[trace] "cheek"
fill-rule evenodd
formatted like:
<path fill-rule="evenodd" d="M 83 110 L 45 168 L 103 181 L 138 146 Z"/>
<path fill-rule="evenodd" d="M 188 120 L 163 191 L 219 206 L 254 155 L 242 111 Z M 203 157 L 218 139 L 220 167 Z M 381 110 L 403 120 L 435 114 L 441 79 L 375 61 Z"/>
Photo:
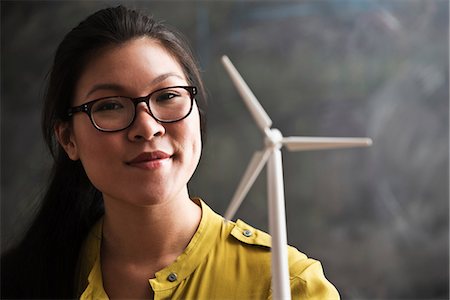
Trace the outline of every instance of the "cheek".
<path fill-rule="evenodd" d="M 119 157 L 120 143 L 121 137 L 117 134 L 105 134 L 96 130 L 91 124 L 88 124 L 91 128 L 84 126 L 77 127 L 80 130 L 75 131 L 76 135 L 76 139 L 79 156 L 86 173 L 93 184 L 98 188 L 98 182 L 105 176 L 101 174 L 111 174 L 111 169 L 115 164 L 111 163 Z"/>
<path fill-rule="evenodd" d="M 88 178 L 95 187 L 102 192 L 109 191 L 120 178 L 122 167 L 117 157 L 120 157 L 116 147 L 115 148 L 111 142 L 107 148 L 101 142 L 92 142 L 87 144 L 80 156 L 80 160 Z"/>
<path fill-rule="evenodd" d="M 192 150 L 195 162 L 195 164 L 197 164 L 200 158 L 202 147 L 202 143 L 200 127 L 200 120 L 199 115 L 197 109 L 195 112 L 196 119 L 195 117 L 195 122 L 192 122 L 190 127 L 192 146 Z"/>
<path fill-rule="evenodd" d="M 108 141 L 108 136 L 101 133 L 94 129 L 87 128 L 84 126 L 79 129 L 81 130 L 76 131 L 76 139 L 81 161 L 90 161 L 100 157 L 98 157 L 100 153 L 104 151 L 105 145 L 111 143 Z"/>
<path fill-rule="evenodd" d="M 197 110 L 195 111 L 196 117 L 191 119 L 186 119 L 186 121 L 180 129 L 183 129 L 179 131 L 179 135 L 182 140 L 182 147 L 184 151 L 184 157 L 185 163 L 190 165 L 191 169 L 195 169 L 199 161 L 201 155 L 202 145 L 200 129 L 200 123 Z"/>
<path fill-rule="evenodd" d="M 197 165 L 199 162 L 201 154 L 202 148 L 201 134 L 200 133 L 199 128 L 196 130 L 198 130 L 197 133 L 193 139 L 194 143 L 193 141 L 192 146 L 193 158 L 194 170 L 197 166 Z"/>

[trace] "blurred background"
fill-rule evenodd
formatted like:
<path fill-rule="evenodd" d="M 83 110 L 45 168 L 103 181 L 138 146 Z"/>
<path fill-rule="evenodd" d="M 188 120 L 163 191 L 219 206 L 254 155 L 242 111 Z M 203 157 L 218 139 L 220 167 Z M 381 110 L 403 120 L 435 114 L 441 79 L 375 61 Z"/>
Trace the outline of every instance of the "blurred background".
<path fill-rule="evenodd" d="M 202 197 L 214 210 L 223 214 L 254 152 L 262 147 L 262 136 L 221 65 L 220 56 L 227 54 L 250 86 L 278 129 L 285 135 L 371 137 L 375 142 L 371 148 L 290 153 L 283 150 L 288 236 L 289 243 L 312 257 L 322 261 L 326 275 L 337 287 L 344 299 L 449 299 L 449 2 L 445 0 L 354 0 L 322 1 L 265 2 L 245 1 L 50 1 L 1 1 L 1 235 L 2 249 L 9 247 L 21 234 L 28 223 L 33 208 L 39 204 L 51 163 L 40 132 L 40 114 L 45 77 L 50 67 L 55 49 L 66 33 L 88 15 L 101 8 L 120 3 L 143 10 L 176 27 L 188 37 L 200 64 L 209 95 L 208 130 L 201 163 L 190 185 L 191 194 Z M 267 231 L 266 179 L 264 169 L 235 217 Z"/>

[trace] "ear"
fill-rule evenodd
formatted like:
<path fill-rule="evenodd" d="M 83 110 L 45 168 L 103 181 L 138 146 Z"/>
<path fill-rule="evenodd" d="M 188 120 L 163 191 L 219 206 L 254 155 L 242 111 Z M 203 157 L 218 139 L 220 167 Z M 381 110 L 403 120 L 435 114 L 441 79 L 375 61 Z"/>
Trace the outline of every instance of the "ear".
<path fill-rule="evenodd" d="M 55 125 L 54 130 L 55 134 L 59 143 L 63 148 L 69 157 L 70 159 L 75 161 L 79 159 L 78 147 L 77 146 L 76 140 L 73 133 L 73 130 L 69 122 L 59 122 Z"/>

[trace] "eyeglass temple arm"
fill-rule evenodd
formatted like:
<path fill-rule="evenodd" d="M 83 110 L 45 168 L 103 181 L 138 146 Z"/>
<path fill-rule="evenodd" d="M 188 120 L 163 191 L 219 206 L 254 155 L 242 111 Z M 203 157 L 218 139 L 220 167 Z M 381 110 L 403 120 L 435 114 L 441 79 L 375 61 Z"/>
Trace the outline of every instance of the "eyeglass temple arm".
<path fill-rule="evenodd" d="M 74 114 L 80 112 L 87 112 L 88 110 L 88 105 L 84 104 L 81 105 L 76 107 L 72 107 L 67 110 L 67 114 L 69 118 L 70 117 Z"/>

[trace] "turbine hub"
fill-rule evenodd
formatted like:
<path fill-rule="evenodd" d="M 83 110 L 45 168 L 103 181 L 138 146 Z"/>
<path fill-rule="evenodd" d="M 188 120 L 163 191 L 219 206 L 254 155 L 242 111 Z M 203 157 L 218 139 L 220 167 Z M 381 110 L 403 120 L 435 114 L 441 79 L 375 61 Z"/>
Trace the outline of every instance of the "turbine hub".
<path fill-rule="evenodd" d="M 274 147 L 281 148 L 282 144 L 282 141 L 283 137 L 281 133 L 278 129 L 274 128 L 272 129 L 266 129 L 265 132 L 266 136 L 265 141 L 266 146 L 270 147 Z"/>

